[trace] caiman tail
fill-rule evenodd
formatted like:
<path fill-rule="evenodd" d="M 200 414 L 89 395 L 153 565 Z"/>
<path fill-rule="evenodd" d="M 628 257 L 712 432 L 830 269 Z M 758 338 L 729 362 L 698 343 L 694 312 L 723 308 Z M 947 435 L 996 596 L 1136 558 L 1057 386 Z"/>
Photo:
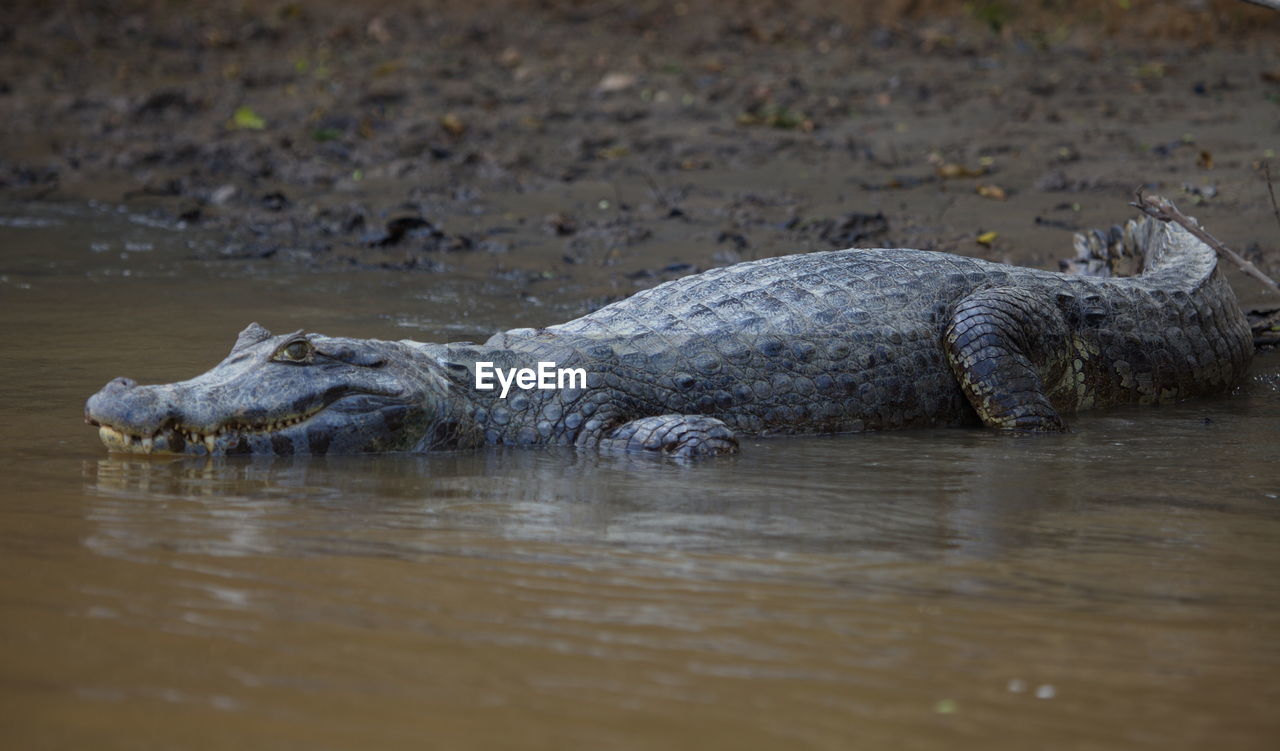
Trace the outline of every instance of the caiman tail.
<path fill-rule="evenodd" d="M 1217 255 L 1215 251 L 1183 227 L 1149 217 L 1141 217 L 1104 230 L 1096 229 L 1074 235 L 1073 242 L 1076 258 L 1059 262 L 1063 271 L 1084 276 L 1105 277 L 1123 277 L 1160 273 L 1162 282 L 1191 291 L 1209 280 L 1217 266 Z"/>

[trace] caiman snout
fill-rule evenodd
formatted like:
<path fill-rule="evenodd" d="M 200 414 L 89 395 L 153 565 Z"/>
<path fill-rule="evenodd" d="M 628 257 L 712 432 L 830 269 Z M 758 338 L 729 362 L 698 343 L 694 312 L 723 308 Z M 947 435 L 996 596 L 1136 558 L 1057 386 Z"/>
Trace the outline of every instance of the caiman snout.
<path fill-rule="evenodd" d="M 137 387 L 137 382 L 132 379 L 121 377 L 114 378 L 87 400 L 85 407 L 85 422 L 91 425 L 98 426 L 102 425 L 102 411 L 103 407 L 121 398 L 122 393 Z"/>
<path fill-rule="evenodd" d="M 91 398 L 86 406 L 86 414 L 88 414 L 88 408 L 95 398 L 102 396 L 109 396 L 117 399 L 122 392 L 135 388 L 138 384 L 135 380 L 124 377 L 118 377 L 110 381 Z"/>
<path fill-rule="evenodd" d="M 119 377 L 110 381 L 87 400 L 85 407 L 85 421 L 89 424 L 98 427 L 100 436 L 109 447 L 128 451 L 139 450 L 148 451 L 152 448 L 153 438 L 166 423 L 172 422 L 176 416 L 173 410 L 157 392 L 157 386 L 140 386 L 132 379 Z"/>
<path fill-rule="evenodd" d="M 139 428 L 156 425 L 165 416 L 154 414 L 158 401 L 151 389 L 145 387 L 139 388 L 135 380 L 123 377 L 117 377 L 106 384 L 86 402 L 85 411 L 86 422 L 95 425 L 107 424 L 127 428 Z"/>

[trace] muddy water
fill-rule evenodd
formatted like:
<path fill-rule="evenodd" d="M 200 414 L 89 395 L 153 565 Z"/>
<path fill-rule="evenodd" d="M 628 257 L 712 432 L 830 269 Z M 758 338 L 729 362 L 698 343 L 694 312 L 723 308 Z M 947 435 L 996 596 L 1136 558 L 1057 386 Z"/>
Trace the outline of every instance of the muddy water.
<path fill-rule="evenodd" d="M 1016 440 L 970 429 L 747 443 L 741 456 L 691 465 L 559 451 L 492 451 L 434 456 L 275 461 L 145 461 L 107 456 L 81 418 L 82 399 L 116 374 L 147 381 L 189 377 L 220 358 L 244 324 L 386 338 L 470 338 L 505 325 L 550 323 L 560 314 L 552 301 L 514 301 L 485 279 L 393 274 L 304 275 L 190 261 L 191 243 L 214 242 L 100 208 L 64 210 L 0 210 L 0 320 L 4 321 L 0 530 L 0 723 L 10 748 L 736 748 L 1273 748 L 1280 729 L 1280 470 L 1280 361 L 1261 357 L 1238 395 L 1165 409 L 1116 411 L 1078 418 L 1073 434 Z"/>

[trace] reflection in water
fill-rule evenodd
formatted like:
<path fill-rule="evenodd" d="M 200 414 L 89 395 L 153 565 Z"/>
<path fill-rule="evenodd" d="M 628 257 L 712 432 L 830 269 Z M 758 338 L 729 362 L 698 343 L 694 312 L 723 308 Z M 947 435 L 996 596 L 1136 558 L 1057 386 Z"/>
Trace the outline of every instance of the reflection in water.
<path fill-rule="evenodd" d="M 989 522 L 1003 500 L 1023 516 L 1055 502 L 1054 494 L 1028 499 L 1029 478 L 1023 472 L 1000 467 L 1001 461 L 955 462 L 960 453 L 937 441 L 920 444 L 919 439 L 880 448 L 882 458 L 850 467 L 847 457 L 858 441 L 814 439 L 803 473 L 786 464 L 797 454 L 763 442 L 749 452 L 767 456 L 726 458 L 693 464 L 635 455 L 599 455 L 566 449 L 498 450 L 424 456 L 141 460 L 112 456 L 87 465 L 93 491 L 118 502 L 99 505 L 95 521 L 126 521 L 128 516 L 148 517 L 160 503 L 171 519 L 180 518 L 203 547 L 218 539 L 219 554 L 305 555 L 312 552 L 287 536 L 271 543 L 269 530 L 301 523 L 346 529 L 358 517 L 361 532 L 468 530 L 505 539 L 620 546 L 635 550 L 677 550 L 800 555 L 856 549 L 900 556 L 993 555 L 1028 542 Z M 927 472 L 904 472 L 911 464 L 928 465 Z M 932 449 L 930 458 L 915 455 L 924 445 Z M 249 545 L 245 528 L 258 528 Z"/>
<path fill-rule="evenodd" d="M 681 713 L 698 706 L 699 726 L 745 747 L 788 741 L 838 747 L 852 741 L 929 748 L 999 736 L 993 747 L 1034 745 L 1047 732 L 1085 744 L 1124 739 L 1127 745 L 1165 746 L 1212 735 L 1252 745 L 1267 697 L 1257 665 L 1280 666 L 1274 642 L 1277 510 L 1246 474 L 1224 489 L 1215 451 L 1187 455 L 1205 439 L 1202 413 L 1161 418 L 1163 441 L 1143 440 L 1137 412 L 1098 418 L 1072 435 L 1029 441 L 965 430 L 754 443 L 740 456 L 691 465 L 645 457 L 588 455 L 569 450 L 493 451 L 420 457 L 154 461 L 110 457 L 88 464 L 87 546 L 100 558 L 129 560 L 183 591 L 133 612 L 135 626 L 199 640 L 235 641 L 247 655 L 224 672 L 242 688 L 217 695 L 253 713 L 250 687 L 292 707 L 369 706 L 368 690 L 394 702 L 424 702 L 435 720 L 458 700 L 535 728 L 567 721 L 577 742 L 624 747 L 688 737 Z M 1266 451 L 1218 434 L 1222 452 L 1250 461 Z M 1227 623 L 1245 629 L 1225 641 Z M 759 701 L 770 711 L 742 713 Z"/>

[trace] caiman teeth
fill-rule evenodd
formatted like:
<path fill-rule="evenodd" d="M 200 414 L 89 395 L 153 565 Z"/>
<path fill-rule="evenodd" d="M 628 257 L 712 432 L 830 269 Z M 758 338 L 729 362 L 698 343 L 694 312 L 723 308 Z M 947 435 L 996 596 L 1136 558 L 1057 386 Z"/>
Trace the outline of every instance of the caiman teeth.
<path fill-rule="evenodd" d="M 227 423 L 207 432 L 180 425 L 170 424 L 144 436 L 98 422 L 100 439 L 109 447 L 132 453 L 154 453 L 158 441 L 165 432 L 182 439 L 190 446 L 204 446 L 210 455 L 215 453 L 219 439 L 230 434 L 249 434 L 277 432 L 304 422 L 317 414 L 317 411 L 263 424 Z"/>

